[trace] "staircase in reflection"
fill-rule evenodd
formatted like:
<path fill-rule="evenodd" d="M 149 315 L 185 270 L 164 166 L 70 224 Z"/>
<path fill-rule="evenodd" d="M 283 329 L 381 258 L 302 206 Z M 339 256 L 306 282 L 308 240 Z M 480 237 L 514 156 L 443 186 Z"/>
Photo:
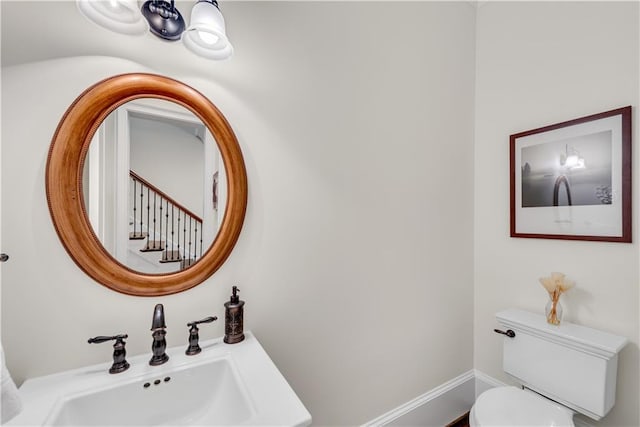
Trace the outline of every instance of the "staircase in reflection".
<path fill-rule="evenodd" d="M 129 252 L 132 263 L 136 265 L 147 263 L 153 264 L 152 271 L 158 273 L 176 271 L 186 268 L 195 263 L 202 255 L 203 251 L 202 228 L 202 219 L 193 213 L 162 191 L 134 172 L 130 171 L 130 194 L 134 196 L 130 202 L 129 241 Z M 137 270 L 147 272 L 149 268 L 139 268 Z"/>

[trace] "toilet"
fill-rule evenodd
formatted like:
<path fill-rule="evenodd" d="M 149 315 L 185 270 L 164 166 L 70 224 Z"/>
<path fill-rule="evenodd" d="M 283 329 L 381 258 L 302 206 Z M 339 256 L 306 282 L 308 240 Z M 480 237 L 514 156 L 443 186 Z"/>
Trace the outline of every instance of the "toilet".
<path fill-rule="evenodd" d="M 500 327 L 496 332 L 505 334 L 503 340 L 503 370 L 522 387 L 508 386 L 490 388 L 478 397 L 469 414 L 470 427 L 495 426 L 574 426 L 573 416 L 579 412 L 597 421 L 605 416 L 615 404 L 615 398 L 618 352 L 628 343 L 626 338 L 594 329 L 566 322 L 558 326 L 547 324 L 545 316 L 518 309 L 508 309 L 495 314 Z"/>

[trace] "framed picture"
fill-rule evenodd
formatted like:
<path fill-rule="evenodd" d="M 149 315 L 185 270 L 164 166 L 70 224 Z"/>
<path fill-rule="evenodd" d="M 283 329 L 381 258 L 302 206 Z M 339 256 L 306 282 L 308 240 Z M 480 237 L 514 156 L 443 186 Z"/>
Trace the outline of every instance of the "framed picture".
<path fill-rule="evenodd" d="M 582 240 L 618 242 L 631 242 L 631 106 L 621 108 L 515 134 L 510 136 L 510 227 L 511 237 Z"/>
<path fill-rule="evenodd" d="M 219 199 L 218 195 L 219 177 L 219 173 L 220 172 L 216 171 L 213 176 L 212 200 L 212 202 L 214 211 L 218 209 L 218 203 Z"/>

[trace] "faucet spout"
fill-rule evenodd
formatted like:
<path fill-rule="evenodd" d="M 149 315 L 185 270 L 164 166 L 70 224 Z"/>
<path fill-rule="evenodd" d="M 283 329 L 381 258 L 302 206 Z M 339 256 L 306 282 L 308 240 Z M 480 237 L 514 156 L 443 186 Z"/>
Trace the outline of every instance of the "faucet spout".
<path fill-rule="evenodd" d="M 154 366 L 161 365 L 169 360 L 169 356 L 165 352 L 167 344 L 165 337 L 166 333 L 165 329 L 166 327 L 164 315 L 164 309 L 162 304 L 158 304 L 155 306 L 151 330 L 153 339 L 152 348 L 152 357 L 148 364 Z"/>
<path fill-rule="evenodd" d="M 153 331 L 159 329 L 166 328 L 164 312 L 164 309 L 162 304 L 157 304 L 154 309 L 154 312 L 152 322 L 151 331 Z"/>

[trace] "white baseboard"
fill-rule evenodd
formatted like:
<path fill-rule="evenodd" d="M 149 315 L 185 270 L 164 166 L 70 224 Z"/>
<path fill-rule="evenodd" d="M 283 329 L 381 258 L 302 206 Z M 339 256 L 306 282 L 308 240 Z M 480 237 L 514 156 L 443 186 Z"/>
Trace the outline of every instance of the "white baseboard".
<path fill-rule="evenodd" d="M 475 372 L 471 370 L 443 384 L 363 425 L 365 427 L 392 426 L 443 426 L 447 424 L 469 411 L 475 400 Z"/>
<path fill-rule="evenodd" d="M 475 384 L 475 396 L 476 398 L 485 391 L 491 388 L 498 387 L 506 386 L 507 384 L 500 381 L 478 370 L 474 370 Z"/>
<path fill-rule="evenodd" d="M 481 393 L 491 388 L 508 385 L 478 370 L 470 370 L 459 376 L 390 411 L 365 424 L 361 427 L 396 426 L 443 426 L 455 420 L 462 415 L 469 411 L 475 400 Z M 579 417 L 574 417 L 575 427 L 595 427 Z"/>

